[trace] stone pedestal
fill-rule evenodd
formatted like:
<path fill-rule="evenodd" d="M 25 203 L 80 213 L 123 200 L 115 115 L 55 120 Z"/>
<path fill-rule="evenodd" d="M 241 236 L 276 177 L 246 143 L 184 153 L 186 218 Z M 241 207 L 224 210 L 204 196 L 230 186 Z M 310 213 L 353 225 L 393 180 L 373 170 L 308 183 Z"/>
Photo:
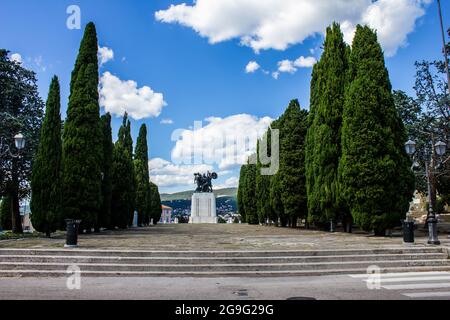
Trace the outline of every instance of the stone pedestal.
<path fill-rule="evenodd" d="M 217 213 L 216 208 L 216 199 L 214 193 L 195 193 L 192 197 L 191 210 L 191 215 L 189 223 L 196 224 L 214 224 L 218 223 Z"/>

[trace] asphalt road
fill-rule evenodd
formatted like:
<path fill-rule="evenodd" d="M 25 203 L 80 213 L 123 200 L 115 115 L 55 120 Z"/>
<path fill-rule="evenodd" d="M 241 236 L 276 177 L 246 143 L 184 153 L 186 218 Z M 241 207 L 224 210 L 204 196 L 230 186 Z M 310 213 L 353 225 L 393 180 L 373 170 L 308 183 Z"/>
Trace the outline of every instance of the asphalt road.
<path fill-rule="evenodd" d="M 309 277 L 257 278 L 166 278 L 162 277 L 148 278 L 81 278 L 81 289 L 69 290 L 67 286 L 68 278 L 0 278 L 0 299 L 72 300 L 212 300 L 283 300 L 295 298 L 311 298 L 319 300 L 395 300 L 418 299 L 439 299 L 450 300 L 450 273 L 419 273 L 382 276 L 379 282 L 375 276 L 368 287 L 367 280 L 367 275 L 356 275 L 352 277 L 348 275 Z M 69 282 L 74 285 L 76 281 Z"/>

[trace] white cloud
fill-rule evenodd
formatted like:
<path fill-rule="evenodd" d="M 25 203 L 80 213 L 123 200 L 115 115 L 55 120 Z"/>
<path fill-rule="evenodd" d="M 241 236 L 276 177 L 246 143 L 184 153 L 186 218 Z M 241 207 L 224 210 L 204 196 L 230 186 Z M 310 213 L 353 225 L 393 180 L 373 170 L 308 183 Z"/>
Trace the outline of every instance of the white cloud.
<path fill-rule="evenodd" d="M 105 108 L 105 110 L 117 116 L 122 116 L 126 111 L 133 118 L 136 120 L 152 117 L 156 117 L 160 115 L 163 107 L 167 105 L 165 101 L 162 93 L 156 93 L 149 86 L 138 87 L 136 82 L 131 80 L 127 81 L 122 80 L 108 72 L 104 72 L 100 79 L 100 87 L 99 91 L 100 97 L 100 105 Z"/>
<path fill-rule="evenodd" d="M 257 71 L 260 67 L 260 66 L 257 62 L 253 61 L 250 61 L 247 65 L 245 69 L 246 73 L 253 73 Z"/>
<path fill-rule="evenodd" d="M 233 188 L 237 188 L 239 184 L 239 178 L 234 176 L 227 179 L 226 180 L 223 184 L 220 184 L 214 185 L 214 189 L 218 190 L 219 189 Z"/>
<path fill-rule="evenodd" d="M 414 31 L 416 20 L 425 14 L 425 7 L 433 0 L 381 0 L 377 1 L 367 0 L 244 0 L 237 1 L 223 0 L 197 0 L 191 5 L 186 4 L 172 5 L 166 10 L 156 11 L 155 16 L 156 20 L 166 23 L 177 23 L 193 29 L 212 44 L 234 39 L 239 39 L 242 44 L 250 47 L 256 52 L 269 49 L 284 50 L 290 46 L 301 43 L 307 38 L 316 34 L 324 34 L 326 27 L 334 21 L 345 23 L 349 26 L 354 26 L 359 23 L 367 23 L 378 30 L 381 42 L 387 54 L 394 55 L 398 48 L 406 44 L 408 34 Z"/>
<path fill-rule="evenodd" d="M 278 63 L 278 71 L 282 73 L 295 73 L 297 70 L 298 69 L 294 67 L 294 65 L 293 61 L 288 60 L 284 60 L 279 62 Z"/>
<path fill-rule="evenodd" d="M 202 172 L 213 171 L 213 167 L 209 165 L 179 165 L 175 164 L 160 158 L 150 159 L 149 163 L 150 177 L 152 182 L 156 183 L 159 187 L 166 188 L 178 187 L 181 188 L 192 188 L 194 185 L 194 173 L 198 172 Z"/>
<path fill-rule="evenodd" d="M 309 68 L 313 66 L 317 61 L 314 57 L 306 57 L 302 56 L 300 57 L 294 61 L 288 60 L 289 59 L 283 60 L 278 62 L 278 70 L 271 75 L 276 79 L 278 79 L 280 73 L 288 73 L 293 74 L 297 72 L 299 67 L 300 68 Z"/>
<path fill-rule="evenodd" d="M 160 123 L 166 125 L 170 125 L 174 124 L 174 121 L 171 119 L 162 119 Z"/>
<path fill-rule="evenodd" d="M 23 62 L 22 57 L 19 53 L 13 53 L 15 54 L 11 54 L 11 61 L 17 62 L 17 63 L 21 64 Z"/>
<path fill-rule="evenodd" d="M 114 54 L 113 50 L 107 47 L 100 47 L 99 45 L 98 50 L 98 54 L 100 66 L 101 66 L 110 61 L 114 59 Z"/>
<path fill-rule="evenodd" d="M 296 67 L 303 68 L 310 68 L 314 66 L 317 62 L 317 60 L 313 57 L 306 57 L 302 56 L 293 62 Z"/>
<path fill-rule="evenodd" d="M 204 126 L 196 125 L 194 129 L 186 130 L 181 130 L 174 139 L 176 139 L 176 144 L 172 151 L 172 160 L 174 163 L 195 164 L 203 163 L 212 165 L 217 164 L 220 170 L 227 170 L 246 163 L 248 157 L 256 151 L 256 140 L 262 136 L 266 131 L 273 119 L 269 117 L 258 118 L 247 114 L 239 114 L 224 118 L 212 117 L 206 119 L 207 124 Z"/>

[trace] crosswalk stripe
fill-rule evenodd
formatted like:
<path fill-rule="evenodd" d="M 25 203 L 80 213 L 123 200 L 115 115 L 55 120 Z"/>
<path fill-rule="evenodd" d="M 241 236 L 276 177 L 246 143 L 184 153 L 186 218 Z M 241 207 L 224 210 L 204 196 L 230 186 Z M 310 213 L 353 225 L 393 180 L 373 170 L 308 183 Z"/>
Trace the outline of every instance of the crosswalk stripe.
<path fill-rule="evenodd" d="M 371 274 L 360 274 L 350 275 L 350 277 L 355 278 L 362 278 L 360 279 L 371 277 L 375 275 L 378 275 L 383 278 L 397 277 L 406 276 L 412 276 L 417 275 L 415 276 L 440 275 L 450 275 L 450 272 L 412 272 L 410 273 L 391 273 Z"/>
<path fill-rule="evenodd" d="M 390 285 L 382 286 L 382 288 L 389 290 L 406 290 L 425 289 L 433 289 L 446 288 L 450 288 L 450 283 L 420 283 L 420 284 Z"/>
<path fill-rule="evenodd" d="M 443 297 L 450 297 L 450 291 L 446 291 L 448 292 L 429 292 L 411 293 L 406 293 L 402 295 L 404 295 L 411 298 L 424 298 Z"/>
<path fill-rule="evenodd" d="M 450 280 L 450 276 L 428 276 L 426 277 L 416 277 L 390 278 L 386 278 L 380 277 L 380 281 L 383 283 L 402 282 L 415 282 L 420 281 L 424 282 L 425 281 L 429 281 Z M 373 280 L 367 279 L 366 282 L 373 282 Z"/>

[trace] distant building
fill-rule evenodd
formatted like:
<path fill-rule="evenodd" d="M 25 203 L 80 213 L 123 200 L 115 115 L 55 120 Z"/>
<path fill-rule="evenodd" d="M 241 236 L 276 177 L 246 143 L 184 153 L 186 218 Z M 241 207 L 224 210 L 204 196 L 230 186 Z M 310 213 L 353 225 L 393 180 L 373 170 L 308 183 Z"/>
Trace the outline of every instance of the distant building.
<path fill-rule="evenodd" d="M 170 207 L 163 205 L 162 206 L 162 213 L 161 218 L 159 223 L 165 224 L 169 224 L 172 223 L 172 217 L 173 209 Z"/>
<path fill-rule="evenodd" d="M 31 222 L 31 213 L 29 201 L 25 201 L 20 204 L 20 213 L 22 220 L 22 226 L 24 231 L 27 232 L 34 232 L 34 229 Z"/>

